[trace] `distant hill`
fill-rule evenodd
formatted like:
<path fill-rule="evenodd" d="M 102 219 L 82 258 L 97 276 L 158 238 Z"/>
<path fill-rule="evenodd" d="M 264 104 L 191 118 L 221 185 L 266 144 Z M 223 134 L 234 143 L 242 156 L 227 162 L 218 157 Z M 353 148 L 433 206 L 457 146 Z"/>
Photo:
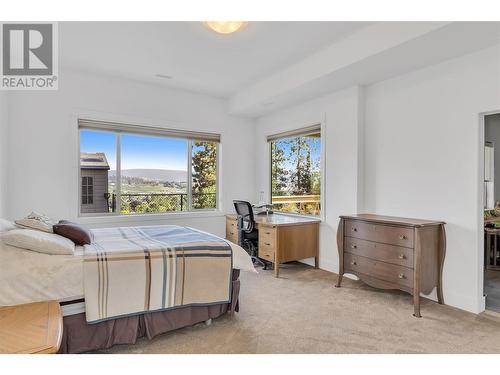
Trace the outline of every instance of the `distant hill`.
<path fill-rule="evenodd" d="M 187 172 L 178 170 L 151 169 L 126 169 L 121 171 L 122 176 L 129 177 L 142 178 L 150 180 L 160 181 L 165 182 L 187 182 Z M 116 177 L 116 171 L 112 170 L 108 172 L 110 177 Z"/>

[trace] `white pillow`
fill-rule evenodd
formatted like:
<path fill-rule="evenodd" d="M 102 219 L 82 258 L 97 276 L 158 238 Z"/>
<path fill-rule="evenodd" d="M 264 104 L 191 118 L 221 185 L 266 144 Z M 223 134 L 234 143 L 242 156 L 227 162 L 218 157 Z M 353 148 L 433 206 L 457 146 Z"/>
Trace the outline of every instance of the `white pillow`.
<path fill-rule="evenodd" d="M 16 230 L 11 230 L 1 235 L 0 238 L 5 244 L 16 247 L 43 253 L 57 255 L 72 255 L 75 249 L 75 245 L 71 240 L 56 234 L 36 230 L 26 229 L 14 229 Z"/>
<path fill-rule="evenodd" d="M 3 219 L 0 218 L 0 233 L 3 233 L 17 228 L 13 222 Z"/>
<path fill-rule="evenodd" d="M 50 233 L 53 233 L 53 225 L 56 224 L 54 221 L 45 215 L 33 212 L 25 218 L 21 219 L 15 221 L 16 224 L 26 228 L 30 228 Z"/>

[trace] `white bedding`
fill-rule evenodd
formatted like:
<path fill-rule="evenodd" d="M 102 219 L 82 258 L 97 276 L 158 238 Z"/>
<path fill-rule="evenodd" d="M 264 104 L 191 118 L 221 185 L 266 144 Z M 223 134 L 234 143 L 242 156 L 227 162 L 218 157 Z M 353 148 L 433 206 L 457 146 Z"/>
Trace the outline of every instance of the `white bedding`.
<path fill-rule="evenodd" d="M 46 300 L 55 300 L 62 301 L 83 298 L 83 268 L 82 263 L 83 247 L 76 247 L 74 255 L 50 255 L 13 247 L 0 242 L 0 306 L 14 305 Z"/>
<path fill-rule="evenodd" d="M 0 306 L 7 306 L 46 300 L 70 301 L 83 298 L 84 294 L 83 287 L 83 247 L 77 246 L 74 255 L 49 255 L 13 247 L 5 244 L 0 239 Z M 239 246 L 228 241 L 233 249 L 233 267 L 243 270 L 255 272 L 249 255 Z M 82 311 L 73 311 L 77 313 Z"/>

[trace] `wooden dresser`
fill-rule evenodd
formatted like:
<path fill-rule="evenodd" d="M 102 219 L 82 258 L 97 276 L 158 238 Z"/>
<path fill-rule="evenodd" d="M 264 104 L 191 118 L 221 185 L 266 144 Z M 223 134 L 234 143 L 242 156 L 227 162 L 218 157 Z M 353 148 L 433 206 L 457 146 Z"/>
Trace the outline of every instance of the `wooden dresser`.
<path fill-rule="evenodd" d="M 367 214 L 349 216 L 341 216 L 337 236 L 337 240 L 339 255 L 339 275 L 336 287 L 340 287 L 344 273 L 354 274 L 366 283 L 376 288 L 389 289 L 398 289 L 413 294 L 414 316 L 420 317 L 420 293 L 429 295 L 436 286 L 439 304 L 444 304 L 442 288 L 442 272 L 446 248 L 446 243 L 444 222 L 383 216 Z"/>

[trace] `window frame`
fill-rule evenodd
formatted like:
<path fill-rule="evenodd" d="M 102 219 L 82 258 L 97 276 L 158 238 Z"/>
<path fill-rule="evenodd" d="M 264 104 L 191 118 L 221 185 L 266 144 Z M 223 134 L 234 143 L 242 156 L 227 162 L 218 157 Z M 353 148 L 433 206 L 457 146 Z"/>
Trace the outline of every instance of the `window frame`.
<path fill-rule="evenodd" d="M 205 213 L 221 213 L 220 170 L 220 157 L 221 135 L 214 133 L 207 133 L 185 130 L 181 130 L 141 125 L 131 125 L 123 123 L 107 122 L 96 120 L 77 118 L 77 158 L 77 166 L 79 183 L 78 194 L 78 217 L 86 218 L 105 217 L 118 217 L 129 218 L 140 217 L 171 216 L 182 214 Z M 184 211 L 177 211 L 150 213 L 126 214 L 121 214 L 121 134 L 132 134 L 145 136 L 182 139 L 187 141 L 187 153 L 188 158 L 187 162 L 188 188 L 187 193 L 188 209 Z M 88 213 L 82 213 L 82 179 L 80 163 L 81 145 L 81 140 L 80 136 L 82 130 L 97 131 L 111 133 L 115 135 L 116 158 L 116 181 L 115 185 L 116 203 L 116 212 Z M 216 144 L 216 191 L 215 195 L 216 203 L 216 208 L 192 209 L 192 148 L 194 142 L 212 142 Z"/>
<path fill-rule="evenodd" d="M 272 147 L 271 143 L 278 140 L 309 134 L 313 128 L 319 129 L 320 137 L 320 179 L 320 214 L 316 215 L 301 213 L 296 213 L 276 210 L 272 209 L 273 211 L 282 215 L 297 216 L 321 219 L 322 221 L 325 220 L 326 214 L 325 195 L 324 197 L 325 187 L 325 167 L 326 163 L 325 142 L 325 128 L 323 125 L 323 121 L 318 121 L 316 122 L 312 122 L 313 125 L 309 126 L 293 127 L 280 133 L 275 133 L 267 135 L 266 140 L 267 153 L 268 157 L 266 178 L 267 180 L 266 187 L 267 185 L 267 200 L 272 206 Z"/>

